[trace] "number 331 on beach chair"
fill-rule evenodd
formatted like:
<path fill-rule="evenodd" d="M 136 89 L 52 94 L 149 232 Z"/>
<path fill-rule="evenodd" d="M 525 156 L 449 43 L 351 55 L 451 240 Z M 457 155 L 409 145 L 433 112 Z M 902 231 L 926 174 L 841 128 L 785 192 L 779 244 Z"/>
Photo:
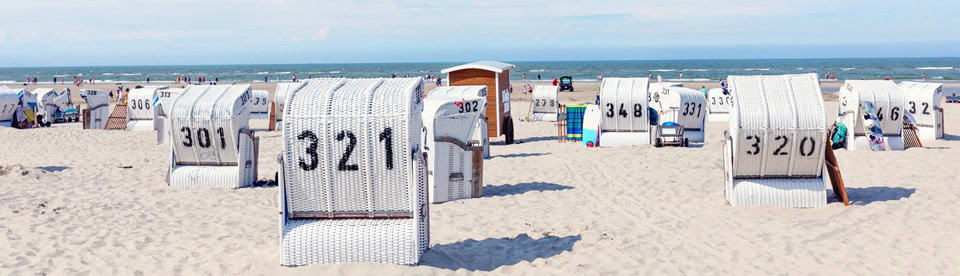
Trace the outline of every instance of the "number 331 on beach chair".
<path fill-rule="evenodd" d="M 250 85 L 216 85 L 214 86 L 190 86 L 174 101 L 170 111 L 172 162 L 169 174 L 169 184 L 174 187 L 191 188 L 238 188 L 252 185 L 256 179 L 256 139 L 248 127 L 249 104 L 251 99 Z"/>
<path fill-rule="evenodd" d="M 730 76 L 728 80 L 733 98 L 729 126 L 724 145 L 725 195 L 731 205 L 762 205 L 795 208 L 808 208 L 826 205 L 826 194 L 823 175 L 826 141 L 826 128 L 823 99 L 818 80 L 815 74 L 768 76 Z"/>
<path fill-rule="evenodd" d="M 417 264 L 429 243 L 429 217 L 427 197 L 427 165 L 422 149 L 423 80 L 419 78 L 393 79 L 311 79 L 303 88 L 288 94 L 284 111 L 282 152 L 278 159 L 280 254 L 281 264 L 287 266 L 355 262 L 371 262 L 401 264 Z"/>

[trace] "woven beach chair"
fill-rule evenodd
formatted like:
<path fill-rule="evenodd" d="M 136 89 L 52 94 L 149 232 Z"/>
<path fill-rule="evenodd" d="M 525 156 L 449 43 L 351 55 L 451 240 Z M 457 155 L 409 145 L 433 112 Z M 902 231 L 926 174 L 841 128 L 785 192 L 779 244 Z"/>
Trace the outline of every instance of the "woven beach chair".
<path fill-rule="evenodd" d="M 650 83 L 648 78 L 604 78 L 601 85 L 600 97 L 601 125 L 598 143 L 602 147 L 613 147 L 631 145 L 651 144 L 651 132 L 648 109 L 649 89 Z"/>
<path fill-rule="evenodd" d="M 442 93 L 435 93 L 431 92 L 425 101 L 422 119 L 426 130 L 425 149 L 428 159 L 428 168 L 429 198 L 432 203 L 438 203 L 460 199 L 482 196 L 482 186 L 474 188 L 473 184 L 483 185 L 481 181 L 474 181 L 473 176 L 483 164 L 474 164 L 471 138 L 476 130 L 476 123 L 486 110 L 486 95 L 479 95 L 447 96 Z M 436 89 L 449 89 L 447 86 Z"/>
<path fill-rule="evenodd" d="M 252 92 L 249 85 L 204 85 L 200 86 L 189 86 L 180 96 L 176 97 L 170 108 L 172 160 L 168 177 L 170 186 L 184 188 L 238 188 L 252 185 L 256 179 L 257 141 L 252 132 L 248 129 L 249 113 L 248 107 L 252 100 Z"/>
<path fill-rule="evenodd" d="M 249 125 L 252 130 L 270 130 L 270 102 L 268 96 L 268 91 L 262 90 L 253 90 L 253 99 L 251 100 L 250 111 L 250 121 Z"/>
<path fill-rule="evenodd" d="M 532 95 L 532 106 L 530 109 L 530 115 L 529 117 L 531 121 L 549 121 L 553 122 L 557 121 L 559 112 L 560 105 L 558 101 L 559 86 L 545 85 L 539 85 L 534 87 Z"/>
<path fill-rule="evenodd" d="M 437 87 L 429 92 L 428 97 L 450 97 L 454 98 L 479 97 L 487 97 L 487 86 L 481 85 L 466 85 L 464 86 L 449 86 Z M 489 158 L 489 134 L 488 130 L 489 122 L 485 112 L 478 119 L 475 124 L 473 133 L 470 141 L 471 145 L 482 147 L 482 158 L 486 159 Z"/>
<path fill-rule="evenodd" d="M 170 115 L 174 101 L 182 94 L 185 89 L 181 88 L 166 88 L 168 89 L 157 90 L 155 99 L 152 102 L 154 130 L 156 130 L 157 138 L 157 144 L 169 144 L 172 135 Z"/>
<path fill-rule="evenodd" d="M 417 264 L 429 245 L 429 213 L 427 195 L 427 162 L 422 149 L 424 127 L 421 120 L 423 105 L 423 80 L 419 78 L 393 78 L 389 79 L 312 79 L 302 88 L 289 94 L 284 112 L 282 152 L 278 159 L 280 261 L 284 266 L 356 262 L 370 262 L 400 264 Z"/>
<path fill-rule="evenodd" d="M 863 103 L 872 103 L 876 111 L 878 120 L 877 125 L 882 131 L 884 138 L 883 149 L 888 150 L 904 150 L 904 143 L 902 135 L 904 117 L 908 111 L 905 105 L 905 98 L 899 87 L 892 80 L 847 80 L 838 92 L 839 100 L 837 120 L 843 123 L 848 127 L 846 149 L 851 150 L 860 150 L 871 151 L 870 140 L 864 133 L 863 116 L 860 112 L 859 106 Z"/>
<path fill-rule="evenodd" d="M 295 82 L 291 83 L 278 83 L 276 87 L 273 101 L 275 104 L 275 109 L 272 111 L 274 112 L 276 121 L 280 121 L 283 119 L 284 109 L 288 95 L 289 95 L 304 87 L 307 82 Z M 277 124 L 277 127 L 281 127 L 281 124 Z"/>
<path fill-rule="evenodd" d="M 823 175 L 826 140 L 826 128 L 823 99 L 816 74 L 765 76 L 732 76 L 728 78 L 731 92 L 737 95 L 731 108 L 729 129 L 725 136 L 723 162 L 725 173 L 725 197 L 731 205 L 761 205 L 794 208 L 809 208 L 823 206 L 827 203 Z"/>
<path fill-rule="evenodd" d="M 7 88 L 6 86 L 0 86 L 0 121 L 2 121 L 4 126 L 10 126 L 9 121 L 11 121 L 16 111 L 18 104 L 20 101 L 19 91 Z"/>
<path fill-rule="evenodd" d="M 110 98 L 107 92 L 96 90 L 81 90 L 80 94 L 87 104 L 87 108 L 85 112 L 89 117 L 89 121 L 85 121 L 83 124 L 85 128 L 92 129 L 103 129 L 105 128 L 110 114 L 109 103 Z M 85 120 L 87 115 L 84 115 Z"/>
<path fill-rule="evenodd" d="M 714 88 L 708 90 L 707 94 L 708 112 L 708 120 L 712 122 L 714 121 L 719 122 L 726 122 L 730 120 L 729 113 L 733 103 L 732 96 L 729 92 L 725 94 L 722 88 Z"/>
<path fill-rule="evenodd" d="M 690 142 L 700 143 L 704 143 L 705 131 L 704 125 L 707 115 L 707 106 L 706 99 L 701 91 L 682 87 L 664 87 L 656 91 L 651 91 L 652 95 L 652 102 L 649 104 L 659 113 L 659 122 L 673 122 L 680 125 L 684 129 L 681 137 Z M 677 113 L 672 111 L 677 109 Z"/>
<path fill-rule="evenodd" d="M 943 121 L 944 115 L 942 104 L 944 97 L 942 90 L 943 84 L 939 83 L 917 82 L 901 82 L 899 86 L 905 97 L 905 105 L 906 115 L 915 125 L 915 131 L 920 140 L 935 140 L 943 138 L 945 130 Z"/>
<path fill-rule="evenodd" d="M 147 87 L 134 89 L 129 92 L 127 96 L 127 107 L 126 120 L 127 118 L 126 130 L 131 131 L 147 131 L 155 129 L 154 119 L 155 115 L 154 107 L 154 103 L 157 97 L 157 92 L 165 87 Z"/>

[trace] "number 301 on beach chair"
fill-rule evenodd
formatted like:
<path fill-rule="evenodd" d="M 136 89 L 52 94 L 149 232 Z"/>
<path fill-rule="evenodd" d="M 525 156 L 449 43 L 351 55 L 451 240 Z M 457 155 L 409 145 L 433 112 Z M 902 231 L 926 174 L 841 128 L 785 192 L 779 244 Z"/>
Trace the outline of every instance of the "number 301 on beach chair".
<path fill-rule="evenodd" d="M 428 246 L 429 238 L 427 190 L 427 165 L 422 148 L 423 79 L 417 78 L 390 79 L 311 79 L 303 88 L 289 94 L 284 110 L 282 152 L 278 158 L 280 257 L 282 265 L 290 266 L 353 262 L 371 262 L 401 264 L 417 264 Z"/>

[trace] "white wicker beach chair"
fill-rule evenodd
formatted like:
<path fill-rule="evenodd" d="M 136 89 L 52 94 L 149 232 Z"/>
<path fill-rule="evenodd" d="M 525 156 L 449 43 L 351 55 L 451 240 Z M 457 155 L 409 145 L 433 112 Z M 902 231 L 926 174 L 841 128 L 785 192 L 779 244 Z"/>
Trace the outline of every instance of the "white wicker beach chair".
<path fill-rule="evenodd" d="M 433 204 L 460 199 L 483 196 L 472 192 L 481 190 L 473 190 L 473 155 L 471 143 L 472 134 L 476 131 L 476 123 L 486 110 L 486 96 L 482 95 L 444 97 L 431 92 L 425 102 L 422 118 L 426 131 L 425 144 L 424 148 L 428 158 L 428 168 L 429 198 Z"/>
<path fill-rule="evenodd" d="M 81 97 L 85 100 L 88 109 L 90 122 L 83 124 L 88 124 L 90 129 L 104 129 L 110 114 L 109 102 L 110 98 L 106 92 L 97 90 L 84 90 L 80 91 Z"/>
<path fill-rule="evenodd" d="M 20 101 L 20 91 L 7 88 L 6 86 L 0 86 L 0 121 L 6 122 L 11 121 L 14 115 L 18 105 Z M 4 123 L 4 126 L 10 126 L 9 123 Z"/>
<path fill-rule="evenodd" d="M 674 122 L 681 125 L 684 129 L 682 137 L 686 139 L 690 142 L 700 143 L 704 143 L 705 131 L 704 125 L 707 116 L 706 111 L 707 105 L 706 100 L 702 92 L 693 89 L 681 87 L 665 87 L 658 90 L 651 90 L 652 100 L 650 104 L 658 113 L 660 122 Z M 680 112 L 671 112 L 676 108 Z"/>
<path fill-rule="evenodd" d="M 650 82 L 648 78 L 604 78 L 601 85 L 600 98 L 601 122 L 599 143 L 600 147 L 613 147 L 629 145 L 651 144 L 651 138 L 648 108 Z"/>
<path fill-rule="evenodd" d="M 282 121 L 284 112 L 284 108 L 286 105 L 286 101 L 289 95 L 297 91 L 305 86 L 307 82 L 296 82 L 292 83 L 278 83 L 276 87 L 273 101 L 275 104 L 275 113 L 277 122 Z M 281 124 L 278 123 L 276 127 L 281 128 Z"/>
<path fill-rule="evenodd" d="M 944 123 L 943 125 L 944 114 L 942 104 L 944 97 L 942 90 L 943 84 L 939 83 L 915 82 L 901 82 L 899 86 L 905 97 L 905 114 L 917 126 L 917 136 L 923 140 L 933 140 L 942 139 L 944 135 Z"/>
<path fill-rule="evenodd" d="M 157 144 L 169 144 L 173 132 L 171 128 L 170 112 L 172 111 L 173 104 L 177 97 L 181 95 L 185 89 L 181 88 L 169 88 L 165 89 L 159 90 L 156 93 L 156 97 L 152 103 L 153 115 L 154 130 L 156 130 L 157 138 Z"/>
<path fill-rule="evenodd" d="M 729 113 L 733 103 L 732 96 L 729 92 L 725 95 L 722 88 L 714 88 L 709 90 L 707 96 L 708 107 L 708 121 L 726 122 L 730 120 Z"/>
<path fill-rule="evenodd" d="M 66 98 L 59 95 L 54 89 L 46 88 L 36 88 L 30 94 L 35 95 L 38 109 L 38 115 L 43 115 L 46 121 L 50 121 L 58 109 L 63 108 L 66 103 Z"/>
<path fill-rule="evenodd" d="M 247 126 L 249 114 L 248 106 L 252 99 L 250 85 L 204 85 L 200 86 L 189 86 L 170 106 L 170 116 L 172 132 L 171 143 L 172 161 L 169 173 L 170 186 L 186 188 L 238 188 L 252 185 L 256 179 L 256 139 Z"/>
<path fill-rule="evenodd" d="M 464 86 L 444 86 L 438 87 L 430 91 L 427 97 L 459 97 L 463 98 L 476 96 L 481 97 L 487 97 L 487 86 L 481 85 L 466 85 Z M 471 140 L 471 145 L 477 145 L 482 146 L 483 158 L 486 159 L 490 157 L 489 148 L 489 132 L 488 130 L 489 122 L 485 112 L 477 121 L 475 125 L 475 130 L 472 135 Z"/>
<path fill-rule="evenodd" d="M 250 107 L 250 121 L 249 125 L 252 130 L 269 130 L 270 126 L 269 111 L 270 113 L 270 102 L 268 96 L 268 91 L 262 90 L 253 90 L 253 98 Z"/>
<path fill-rule="evenodd" d="M 875 107 L 878 118 L 878 125 L 884 136 L 885 150 L 903 150 L 904 146 L 902 137 L 903 121 L 906 113 L 904 96 L 899 87 L 891 80 L 847 80 L 838 92 L 839 100 L 837 120 L 845 124 L 848 130 L 847 141 L 846 145 L 848 150 L 870 150 L 869 139 L 864 135 L 863 126 L 863 117 L 859 110 L 860 103 L 869 102 Z"/>
<path fill-rule="evenodd" d="M 731 205 L 763 205 L 793 208 L 811 208 L 826 205 L 826 195 L 823 177 L 824 159 L 826 140 L 826 128 L 823 99 L 816 74 L 798 75 L 766 76 L 732 76 L 728 78 L 731 90 L 736 96 L 731 110 L 729 128 L 724 145 L 725 195 Z"/>
<path fill-rule="evenodd" d="M 154 104 L 159 90 L 164 89 L 164 87 L 154 86 L 134 89 L 127 94 L 127 125 L 126 130 L 131 131 L 144 131 L 155 130 L 154 118 L 155 116 Z"/>
<path fill-rule="evenodd" d="M 283 149 L 278 159 L 280 258 L 282 265 L 293 266 L 323 263 L 369 262 L 401 264 L 417 264 L 429 243 L 429 219 L 427 193 L 427 166 L 421 146 L 424 128 L 421 121 L 423 105 L 423 79 L 397 78 L 393 79 L 311 79 L 303 88 L 288 94 L 283 123 Z"/>
<path fill-rule="evenodd" d="M 558 117 L 560 104 L 559 105 L 558 98 L 559 86 L 545 85 L 539 85 L 534 87 L 532 95 L 532 104 L 531 113 L 529 117 L 531 121 L 557 121 Z"/>

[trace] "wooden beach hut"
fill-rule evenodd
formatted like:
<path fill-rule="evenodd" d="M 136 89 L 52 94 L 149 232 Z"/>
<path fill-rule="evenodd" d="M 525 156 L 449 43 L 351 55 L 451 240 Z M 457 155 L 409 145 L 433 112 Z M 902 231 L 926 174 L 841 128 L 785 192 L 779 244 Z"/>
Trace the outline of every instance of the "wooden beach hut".
<path fill-rule="evenodd" d="M 441 73 L 446 74 L 450 86 L 479 85 L 487 85 L 487 102 L 486 117 L 489 121 L 488 132 L 490 137 L 497 137 L 504 135 L 506 144 L 512 144 L 514 139 L 513 125 L 510 106 L 510 71 L 515 65 L 493 61 L 479 61 L 443 69 Z"/>

